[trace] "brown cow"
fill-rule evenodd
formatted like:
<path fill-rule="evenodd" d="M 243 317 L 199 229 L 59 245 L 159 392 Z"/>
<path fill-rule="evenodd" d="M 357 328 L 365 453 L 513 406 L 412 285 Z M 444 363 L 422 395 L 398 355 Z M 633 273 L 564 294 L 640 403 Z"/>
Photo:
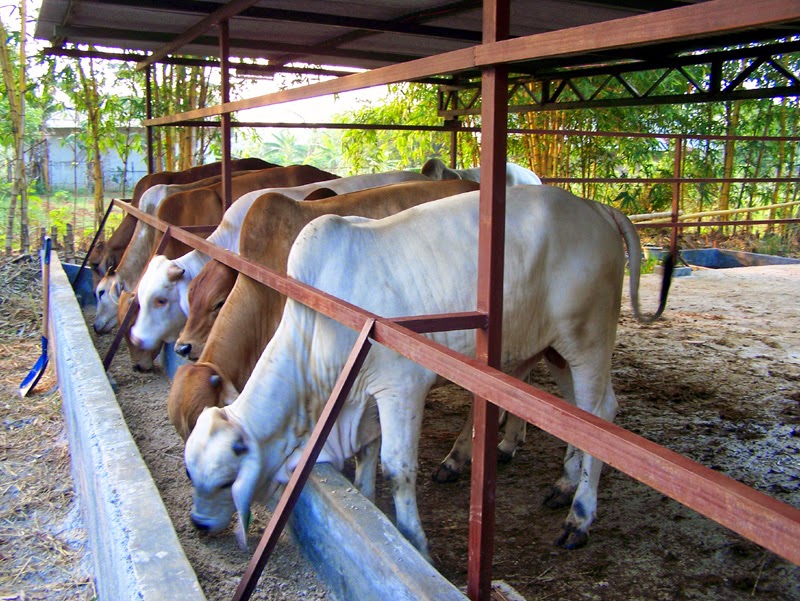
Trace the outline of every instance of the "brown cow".
<path fill-rule="evenodd" d="M 107 241 L 98 243 L 86 261 L 92 269 L 95 287 L 108 270 L 116 268 L 120 261 L 125 250 L 133 235 L 137 220 L 127 213 L 120 224 L 111 235 Z M 131 202 L 132 207 L 138 207 L 141 196 L 149 188 L 158 184 L 179 184 L 192 182 L 210 177 L 220 175 L 222 162 L 216 162 L 198 166 L 182 171 L 163 171 L 147 175 L 140 179 L 134 187 Z M 233 159 L 230 164 L 233 172 L 248 170 L 263 169 L 279 166 L 256 158 Z"/>
<path fill-rule="evenodd" d="M 188 289 L 189 313 L 186 324 L 175 343 L 175 352 L 192 361 L 196 361 L 204 348 L 205 342 L 217 317 L 236 281 L 239 272 L 216 260 L 211 260 L 202 268 L 200 272 L 191 282 Z"/>
<path fill-rule="evenodd" d="M 222 406 L 233 401 L 246 382 L 267 343 L 274 333 L 281 318 L 285 297 L 245 276 L 240 275 L 212 328 L 205 347 L 196 365 L 181 365 L 171 387 L 168 399 L 168 411 L 177 430 L 185 438 L 194 426 L 198 415 L 206 406 Z M 290 248 L 300 230 L 314 218 L 327 214 L 348 215 L 381 218 L 425 202 L 477 189 L 478 183 L 462 180 L 444 181 L 413 181 L 364 190 L 314 202 L 296 201 L 275 193 L 265 194 L 256 201 L 244 221 L 240 236 L 240 254 L 284 273 Z"/>

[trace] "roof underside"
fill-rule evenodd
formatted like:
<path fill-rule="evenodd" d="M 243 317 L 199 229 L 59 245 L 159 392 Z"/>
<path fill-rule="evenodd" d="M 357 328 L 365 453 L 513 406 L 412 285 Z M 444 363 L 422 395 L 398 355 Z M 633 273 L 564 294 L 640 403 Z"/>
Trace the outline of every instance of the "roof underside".
<path fill-rule="evenodd" d="M 230 53 L 231 59 L 265 59 L 275 66 L 297 63 L 345 68 L 372 69 L 478 45 L 481 41 L 482 4 L 481 0 L 303 0 L 260 0 L 229 20 Z M 55 49 L 80 44 L 145 53 L 156 51 L 228 3 L 214 1 L 168 0 L 43 0 L 35 37 L 49 41 Z M 694 0 L 653 0 L 645 3 L 638 0 L 511 0 L 511 37 L 526 36 L 698 3 Z M 773 27 L 758 28 L 736 33 L 650 46 L 634 52 L 630 49 L 569 56 L 528 65 L 518 63 L 513 70 L 524 73 L 556 68 L 659 59 L 691 51 L 744 43 L 769 41 L 800 33 L 800 21 Z M 211 28 L 170 56 L 219 57 L 219 44 L 216 28 Z"/>

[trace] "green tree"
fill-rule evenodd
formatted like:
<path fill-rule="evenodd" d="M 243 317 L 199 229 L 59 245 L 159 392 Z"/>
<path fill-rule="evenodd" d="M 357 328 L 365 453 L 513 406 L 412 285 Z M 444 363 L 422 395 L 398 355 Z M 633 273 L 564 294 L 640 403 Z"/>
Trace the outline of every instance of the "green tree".
<path fill-rule="evenodd" d="M 2 71 L 5 95 L 8 105 L 8 113 L 14 152 L 14 170 L 12 178 L 7 219 L 5 252 L 8 257 L 12 252 L 15 213 L 18 202 L 20 211 L 20 245 L 22 252 L 28 252 L 30 245 L 28 215 L 28 205 L 25 160 L 25 116 L 27 84 L 26 48 L 27 2 L 22 0 L 19 6 L 19 15 L 20 31 L 15 34 L 11 33 L 2 19 L 0 19 L 0 67 Z M 16 53 L 10 48 L 16 40 Z"/>
<path fill-rule="evenodd" d="M 347 130 L 341 136 L 342 156 L 348 173 L 358 173 L 373 172 L 388 169 L 419 169 L 429 157 L 446 155 L 450 142 L 450 133 L 423 131 L 367 130 Z M 416 84 L 390 85 L 387 97 L 379 102 L 371 103 L 355 111 L 336 116 L 335 121 L 340 123 L 426 125 L 440 125 L 436 112 L 437 90 L 431 86 Z M 461 133 L 459 149 L 461 153 L 460 159 L 471 167 L 475 165 L 477 143 L 474 134 Z"/>

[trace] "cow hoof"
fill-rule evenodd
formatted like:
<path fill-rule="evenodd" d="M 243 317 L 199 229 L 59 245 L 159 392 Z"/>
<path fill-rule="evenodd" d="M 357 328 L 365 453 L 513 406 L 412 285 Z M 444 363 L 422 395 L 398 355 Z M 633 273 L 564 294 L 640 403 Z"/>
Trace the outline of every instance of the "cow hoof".
<path fill-rule="evenodd" d="M 588 534 L 584 531 L 577 529 L 574 525 L 565 524 L 562 534 L 556 541 L 556 545 L 571 550 L 577 549 L 586 545 L 588 541 Z"/>
<path fill-rule="evenodd" d="M 546 507 L 553 510 L 560 509 L 567 507 L 571 504 L 573 495 L 570 492 L 564 491 L 559 488 L 554 486 L 546 496 L 543 501 L 542 504 Z"/>
<path fill-rule="evenodd" d="M 508 464 L 513 460 L 514 454 L 506 452 L 498 448 L 497 453 L 497 459 L 498 463 L 503 464 Z"/>
<path fill-rule="evenodd" d="M 453 469 L 444 464 L 441 464 L 432 474 L 433 481 L 440 483 L 448 483 L 457 481 L 460 476 L 460 472 Z"/>

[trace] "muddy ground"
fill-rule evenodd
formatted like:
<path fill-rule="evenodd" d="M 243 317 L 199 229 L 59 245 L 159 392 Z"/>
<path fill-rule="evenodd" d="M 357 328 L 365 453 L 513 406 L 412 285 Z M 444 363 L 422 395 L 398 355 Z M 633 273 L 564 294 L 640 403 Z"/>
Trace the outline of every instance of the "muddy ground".
<path fill-rule="evenodd" d="M 800 501 L 800 266 L 695 271 L 691 276 L 675 279 L 665 317 L 653 325 L 643 326 L 632 320 L 626 290 L 613 367 L 613 383 L 621 407 L 615 423 L 799 508 Z M 587 547 L 570 552 L 554 546 L 565 512 L 541 508 L 542 497 L 559 476 L 565 445 L 544 432 L 529 429 L 528 439 L 512 463 L 499 468 L 497 495 L 497 531 L 493 578 L 505 580 L 531 601 L 538 599 L 659 600 L 730 600 L 761 599 L 800 600 L 800 569 L 607 466 L 601 478 L 597 518 Z M 133 374 L 123 351 L 112 366 L 125 416 L 162 494 L 181 541 L 210 600 L 230 598 L 250 557 L 236 548 L 231 532 L 219 537 L 200 536 L 188 522 L 191 490 L 184 471 L 181 442 L 168 422 L 165 405 L 168 383 L 165 376 Z M 419 505 L 436 567 L 457 586 L 465 585 L 469 502 L 468 477 L 454 484 L 434 484 L 428 476 L 449 449 L 463 422 L 470 395 L 452 385 L 432 391 L 426 407 L 418 488 Z M 286 536 L 262 577 L 258 599 L 327 599 L 328 595 Z M 643 277 L 643 300 L 654 305 L 659 282 L 655 275 Z M 377 504 L 391 516 L 391 498 L 381 489 Z M 266 524 L 267 512 L 259 511 L 252 532 L 260 532 Z M 557 393 L 542 372 L 532 376 L 546 390 Z"/>

